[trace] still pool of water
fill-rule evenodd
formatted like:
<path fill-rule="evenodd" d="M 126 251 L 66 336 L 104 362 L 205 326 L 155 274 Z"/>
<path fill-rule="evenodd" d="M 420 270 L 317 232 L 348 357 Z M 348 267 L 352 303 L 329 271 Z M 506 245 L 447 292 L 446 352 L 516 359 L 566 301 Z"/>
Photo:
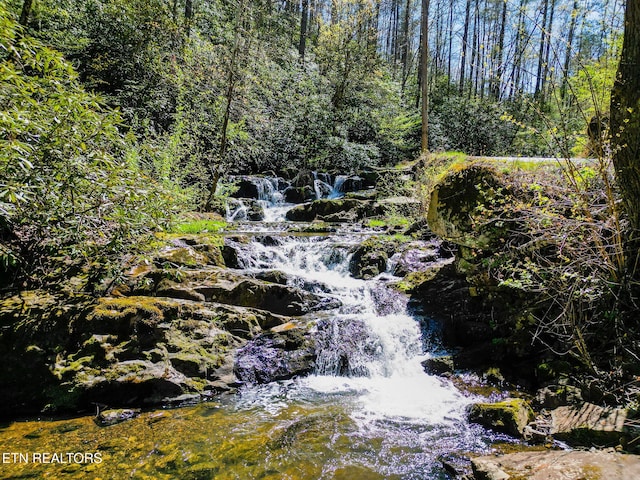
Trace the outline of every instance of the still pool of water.
<path fill-rule="evenodd" d="M 431 401 L 427 390 L 421 416 L 409 417 L 376 408 L 378 396 L 395 395 L 399 392 L 375 390 L 366 380 L 311 377 L 302 381 L 281 382 L 243 390 L 239 394 L 222 398 L 217 402 L 175 409 L 146 412 L 132 420 L 106 427 L 99 427 L 91 417 L 41 422 L 33 421 L 11 423 L 0 428 L 0 452 L 21 453 L 29 457 L 1 464 L 1 478 L 138 479 L 449 479 L 439 460 L 443 455 L 485 452 L 491 440 L 482 428 L 465 423 L 459 409 L 465 404 L 452 387 L 434 379 Z M 62 460 L 68 463 L 34 463 L 33 453 L 57 453 L 50 461 Z M 93 453 L 95 462 L 76 463 L 66 453 Z M 98 452 L 102 462 L 95 461 Z"/>

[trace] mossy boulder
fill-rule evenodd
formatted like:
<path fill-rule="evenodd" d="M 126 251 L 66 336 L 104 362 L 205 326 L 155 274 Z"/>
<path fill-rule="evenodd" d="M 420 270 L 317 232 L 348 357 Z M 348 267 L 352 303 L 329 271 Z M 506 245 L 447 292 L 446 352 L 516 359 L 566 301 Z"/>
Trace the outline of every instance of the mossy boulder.
<path fill-rule="evenodd" d="M 527 424 L 534 419 L 534 412 L 525 400 L 516 398 L 509 398 L 502 401 L 494 403 L 479 403 L 472 405 L 469 414 L 469 421 L 480 424 L 486 427 L 512 435 L 517 437 L 521 436 Z"/>
<path fill-rule="evenodd" d="M 399 245 L 394 240 L 375 237 L 373 237 L 366 240 L 355 247 L 349 263 L 349 271 L 354 278 L 368 279 L 378 275 L 386 270 L 389 257 L 395 252 Z"/>
<path fill-rule="evenodd" d="M 439 236 L 456 244 L 476 249 L 486 249 L 505 236 L 505 224 L 499 218 L 505 204 L 512 201 L 507 183 L 493 168 L 478 164 L 472 164 L 463 168 L 449 171 L 432 191 L 427 218 L 430 229 Z"/>

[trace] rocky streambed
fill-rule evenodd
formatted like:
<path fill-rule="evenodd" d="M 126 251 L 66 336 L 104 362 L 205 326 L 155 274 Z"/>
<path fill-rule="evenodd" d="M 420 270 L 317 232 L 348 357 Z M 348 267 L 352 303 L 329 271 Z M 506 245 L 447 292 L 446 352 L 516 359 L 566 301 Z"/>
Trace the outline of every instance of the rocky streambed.
<path fill-rule="evenodd" d="M 166 235 L 146 258 L 128 266 L 122 277 L 114 280 L 109 295 L 97 300 L 77 294 L 73 278 L 62 292 L 25 291 L 4 299 L 0 311 L 3 372 L 0 392 L 4 417 L 89 411 L 94 418 L 5 424 L 0 433 L 1 452 L 54 451 L 61 448 L 102 453 L 103 462 L 70 463 L 54 466 L 10 461 L 10 474 L 81 478 L 91 475 L 107 478 L 362 478 L 449 478 L 471 473 L 470 457 L 490 453 L 497 442 L 521 446 L 523 436 L 537 444 L 557 445 L 559 439 L 590 447 L 595 443 L 593 431 L 598 429 L 600 445 L 633 443 L 625 412 L 594 406 L 587 411 L 558 408 L 536 419 L 526 399 L 506 399 L 508 384 L 499 372 L 487 371 L 487 347 L 450 352 L 441 343 L 462 345 L 475 335 L 481 346 L 488 327 L 472 314 L 476 299 L 452 268 L 452 247 L 433 236 L 423 223 L 382 227 L 370 218 L 391 210 L 399 216 L 415 207 L 412 199 L 377 200 L 371 191 L 337 193 L 348 198 L 326 198 L 296 206 L 284 201 L 293 188 L 273 179 L 248 181 L 242 193 L 256 198 L 239 198 L 225 214 L 236 220 L 221 234 Z M 516 469 L 489 466 L 490 460 L 474 462 L 477 478 L 511 478 Z M 318 196 L 332 197 L 339 182 L 313 183 Z M 468 377 L 460 372 L 474 366 L 480 375 Z M 558 393 L 549 391 L 548 405 L 558 401 Z M 255 204 L 260 221 L 245 206 Z M 170 406 L 183 406 L 175 410 L 153 410 Z"/>

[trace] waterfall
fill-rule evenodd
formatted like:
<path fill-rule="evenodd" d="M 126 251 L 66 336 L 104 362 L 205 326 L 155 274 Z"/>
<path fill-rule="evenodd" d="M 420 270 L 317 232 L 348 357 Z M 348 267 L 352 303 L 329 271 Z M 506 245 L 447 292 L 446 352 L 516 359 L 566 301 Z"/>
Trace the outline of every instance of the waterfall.
<path fill-rule="evenodd" d="M 389 288 L 386 282 L 388 273 L 367 281 L 350 277 L 348 267 L 352 248 L 362 237 L 347 234 L 328 237 L 305 237 L 281 236 L 276 244 L 265 245 L 256 241 L 246 246 L 241 256 L 243 265 L 254 272 L 277 270 L 285 273 L 293 285 L 304 285 L 308 289 L 321 284 L 323 293 L 341 300 L 342 306 L 318 317 L 314 327 L 317 359 L 315 373 L 298 381 L 299 386 L 329 395 L 358 392 L 361 408 L 355 416 L 362 419 L 395 418 L 444 422 L 446 418 L 462 417 L 464 408 L 468 402 L 451 386 L 444 386 L 439 378 L 425 374 L 420 362 L 428 356 L 424 351 L 420 323 L 407 311 L 407 299 L 401 294 Z"/>

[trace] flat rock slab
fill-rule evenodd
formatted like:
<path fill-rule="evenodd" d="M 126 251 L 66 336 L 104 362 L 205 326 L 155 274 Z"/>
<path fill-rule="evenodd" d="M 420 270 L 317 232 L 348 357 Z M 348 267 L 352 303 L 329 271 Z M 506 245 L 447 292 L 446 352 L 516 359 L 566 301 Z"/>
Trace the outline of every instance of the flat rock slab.
<path fill-rule="evenodd" d="M 539 480 L 635 480 L 640 479 L 640 456 L 623 454 L 607 451 L 533 451 L 515 453 L 502 456 L 488 456 L 478 457 L 472 460 L 472 464 L 475 480 L 520 480 L 524 479 Z"/>

